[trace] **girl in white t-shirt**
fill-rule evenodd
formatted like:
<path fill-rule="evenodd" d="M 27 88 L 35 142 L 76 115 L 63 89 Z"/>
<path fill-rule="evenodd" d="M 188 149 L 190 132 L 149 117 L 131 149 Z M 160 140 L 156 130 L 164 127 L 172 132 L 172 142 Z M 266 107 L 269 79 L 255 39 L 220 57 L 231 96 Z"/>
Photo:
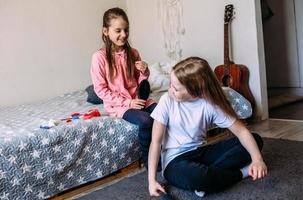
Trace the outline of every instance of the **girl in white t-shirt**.
<path fill-rule="evenodd" d="M 156 181 L 156 171 L 158 163 L 158 159 L 161 151 L 163 171 L 162 172 L 165 178 L 170 184 L 182 189 L 194 191 L 199 196 L 204 196 L 205 193 L 210 193 L 219 191 L 239 181 L 250 175 L 254 180 L 262 178 L 267 175 L 267 167 L 263 160 L 260 150 L 263 145 L 261 137 L 255 133 L 251 134 L 249 130 L 238 120 L 236 115 L 225 96 L 220 85 L 207 61 L 198 57 L 190 57 L 180 62 L 174 66 L 171 75 L 171 85 L 168 92 L 162 96 L 157 106 L 151 115 L 154 120 L 152 135 L 152 141 L 150 147 L 148 165 L 148 171 L 149 191 L 151 196 L 158 196 L 166 192 L 164 188 Z M 222 128 L 228 128 L 236 137 L 213 144 L 207 145 L 205 139 L 207 131 L 213 123 Z"/>

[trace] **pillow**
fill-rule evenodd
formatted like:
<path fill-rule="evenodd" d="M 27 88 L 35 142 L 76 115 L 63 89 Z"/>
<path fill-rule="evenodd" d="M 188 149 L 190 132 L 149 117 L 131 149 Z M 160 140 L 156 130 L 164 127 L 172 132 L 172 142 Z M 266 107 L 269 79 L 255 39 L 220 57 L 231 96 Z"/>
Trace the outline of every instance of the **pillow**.
<path fill-rule="evenodd" d="M 150 75 L 148 80 L 150 84 L 150 88 L 153 93 L 157 93 L 161 92 L 166 91 L 168 90 L 170 81 L 170 76 L 168 72 L 163 70 L 164 66 L 160 64 L 163 64 L 161 63 L 155 63 L 150 66 L 149 67 L 150 71 Z"/>
<path fill-rule="evenodd" d="M 88 86 L 86 89 L 85 89 L 87 93 L 88 97 L 87 95 L 87 102 L 94 104 L 102 104 L 103 102 L 103 100 L 99 98 L 96 94 L 94 90 L 93 85 Z"/>
<path fill-rule="evenodd" d="M 244 97 L 239 93 L 231 88 L 227 87 L 222 87 L 223 90 L 232 107 L 240 119 L 245 119 L 249 118 L 252 114 L 252 107 L 250 102 Z"/>
<path fill-rule="evenodd" d="M 245 119 L 249 118 L 252 114 L 252 107 L 250 102 L 244 97 L 239 93 L 231 88 L 227 87 L 222 87 L 223 91 L 224 91 L 225 95 L 230 103 L 232 107 L 240 119 Z M 207 132 L 207 136 L 209 136 L 209 137 L 217 135 L 221 133 L 224 133 L 226 129 L 224 128 L 219 128 L 215 125 L 213 125 Z"/>

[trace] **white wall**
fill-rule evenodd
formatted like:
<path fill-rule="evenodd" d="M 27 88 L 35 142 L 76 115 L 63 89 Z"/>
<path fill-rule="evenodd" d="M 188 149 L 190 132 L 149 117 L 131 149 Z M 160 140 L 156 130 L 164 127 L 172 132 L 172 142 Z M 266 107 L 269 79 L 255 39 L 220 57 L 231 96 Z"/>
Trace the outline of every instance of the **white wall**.
<path fill-rule="evenodd" d="M 250 79 L 249 84 L 257 103 L 257 109 L 256 116 L 264 118 L 268 117 L 267 106 L 267 101 L 266 78 L 264 58 L 262 25 L 259 0 L 248 0 L 244 1 L 232 0 L 223 0 L 219 1 L 207 0 L 182 0 L 183 7 L 185 30 L 186 32 L 181 41 L 183 49 L 183 58 L 190 56 L 198 56 L 206 58 L 213 68 L 218 65 L 223 63 L 223 35 L 224 9 L 226 4 L 233 4 L 235 8 L 235 17 L 231 24 L 231 33 L 232 55 L 231 59 L 236 63 L 246 65 L 250 71 Z M 163 39 L 160 20 L 157 15 L 157 1 L 139 0 L 127 0 L 127 7 L 131 25 L 130 30 L 130 34 L 132 45 L 140 51 L 141 57 L 151 64 L 158 61 L 170 61 L 165 53 L 163 45 Z"/>
<path fill-rule="evenodd" d="M 30 0 L 25 1 L 17 0 L 0 0 L 0 89 L 1 93 L 0 102 L 0 106 L 12 105 L 17 104 L 31 102 L 55 96 L 67 92 L 84 88 L 90 83 L 90 77 L 89 73 L 91 54 L 100 47 L 101 41 L 100 33 L 102 22 L 102 16 L 105 10 L 114 6 L 125 8 L 126 5 L 124 0 L 113 1 L 109 0 L 76 0 L 42 0 L 44 1 Z"/>

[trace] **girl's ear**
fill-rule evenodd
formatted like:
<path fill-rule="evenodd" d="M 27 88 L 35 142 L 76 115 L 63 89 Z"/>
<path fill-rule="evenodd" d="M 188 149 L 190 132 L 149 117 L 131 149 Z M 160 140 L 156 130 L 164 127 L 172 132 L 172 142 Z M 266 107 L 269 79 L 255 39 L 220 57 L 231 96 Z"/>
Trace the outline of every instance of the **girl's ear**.
<path fill-rule="evenodd" d="M 102 33 L 106 36 L 108 36 L 108 29 L 104 27 L 102 29 Z"/>

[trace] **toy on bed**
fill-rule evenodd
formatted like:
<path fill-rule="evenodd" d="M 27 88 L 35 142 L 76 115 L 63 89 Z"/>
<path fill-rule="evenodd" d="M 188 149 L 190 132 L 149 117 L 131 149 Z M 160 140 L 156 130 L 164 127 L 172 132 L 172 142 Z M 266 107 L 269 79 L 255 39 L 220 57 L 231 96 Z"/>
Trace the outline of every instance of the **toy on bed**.
<path fill-rule="evenodd" d="M 98 109 L 92 109 L 87 112 L 83 114 L 82 114 L 78 112 L 71 114 L 71 116 L 66 118 L 60 119 L 51 119 L 40 124 L 40 128 L 45 129 L 49 129 L 56 126 L 71 122 L 75 120 L 85 120 L 90 119 L 94 117 L 100 117 L 101 115 L 101 114 Z"/>

